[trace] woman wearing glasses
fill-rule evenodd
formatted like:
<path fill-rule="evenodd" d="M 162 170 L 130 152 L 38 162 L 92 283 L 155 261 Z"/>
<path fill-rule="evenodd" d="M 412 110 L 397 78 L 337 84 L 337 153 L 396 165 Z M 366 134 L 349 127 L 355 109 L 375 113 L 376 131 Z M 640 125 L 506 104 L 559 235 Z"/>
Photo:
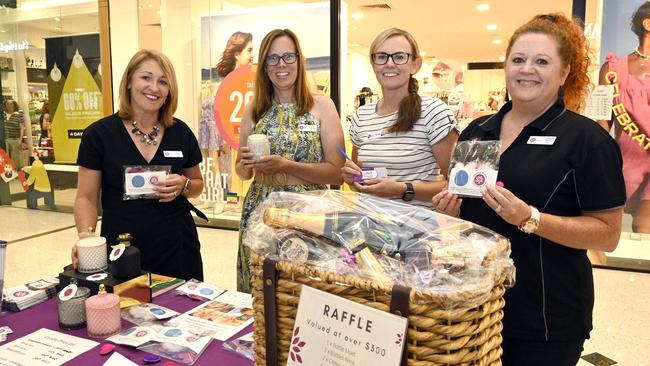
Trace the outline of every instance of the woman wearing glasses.
<path fill-rule="evenodd" d="M 237 174 L 243 179 L 255 178 L 245 198 L 241 221 L 238 260 L 238 291 L 250 292 L 249 248 L 242 245 L 242 237 L 245 232 L 249 215 L 268 194 L 275 191 L 288 191 L 295 192 L 324 189 L 326 184 L 342 184 L 340 170 L 345 160 L 337 151 L 337 146 L 343 146 L 343 134 L 338 114 L 332 101 L 327 97 L 311 94 L 307 81 L 306 64 L 296 35 L 288 29 L 276 29 L 266 35 L 261 44 L 258 62 L 259 67 L 256 75 L 255 94 L 247 108 L 241 125 L 239 154 L 236 163 Z M 247 141 L 250 134 L 263 134 L 268 137 L 271 154 L 255 160 Z"/>
<path fill-rule="evenodd" d="M 419 69 L 422 63 L 417 44 L 411 34 L 401 29 L 392 28 L 384 31 L 377 36 L 371 45 L 370 54 L 374 72 L 382 90 L 382 100 L 361 106 L 354 114 L 350 130 L 350 136 L 353 144 L 352 161 L 347 161 L 342 169 L 343 180 L 355 190 L 381 197 L 404 200 L 420 206 L 432 207 L 431 198 L 445 187 L 452 148 L 458 137 L 457 122 L 453 114 L 445 103 L 436 98 L 418 96 L 418 82 L 413 76 Z M 362 174 L 362 168 L 386 168 L 387 178 L 367 179 L 361 184 L 354 180 Z"/>

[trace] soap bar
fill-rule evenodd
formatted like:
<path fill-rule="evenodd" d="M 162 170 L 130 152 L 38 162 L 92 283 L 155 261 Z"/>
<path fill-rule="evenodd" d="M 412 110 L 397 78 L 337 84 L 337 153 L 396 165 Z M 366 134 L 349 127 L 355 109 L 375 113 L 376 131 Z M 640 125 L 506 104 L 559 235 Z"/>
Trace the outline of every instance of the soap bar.
<path fill-rule="evenodd" d="M 115 345 L 113 344 L 103 344 L 100 348 L 100 355 L 106 355 L 110 353 L 115 349 Z"/>
<path fill-rule="evenodd" d="M 144 363 L 151 364 L 159 362 L 162 359 L 157 355 L 148 355 L 143 358 Z"/>

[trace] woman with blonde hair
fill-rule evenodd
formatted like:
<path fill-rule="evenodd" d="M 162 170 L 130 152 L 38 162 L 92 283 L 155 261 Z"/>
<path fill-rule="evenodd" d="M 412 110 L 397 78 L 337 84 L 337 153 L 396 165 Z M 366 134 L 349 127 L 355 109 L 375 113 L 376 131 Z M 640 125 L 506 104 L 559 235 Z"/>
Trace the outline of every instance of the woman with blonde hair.
<path fill-rule="evenodd" d="M 569 366 L 577 363 L 592 327 L 592 312 L 594 301 L 592 270 L 587 254 L 588 249 L 611 251 L 617 246 L 621 230 L 622 208 L 626 200 L 620 151 L 616 143 L 598 124 L 578 113 L 584 104 L 588 89 L 589 46 L 579 23 L 561 14 L 546 14 L 537 16 L 517 29 L 511 38 L 506 52 L 505 71 L 506 87 L 512 98 L 496 114 L 482 117 L 472 122 L 462 133 L 459 140 L 501 140 L 501 148 L 498 178 L 504 185 L 487 186 L 480 198 L 469 197 L 461 199 L 445 190 L 433 198 L 434 209 L 485 226 L 510 239 L 513 259 L 517 270 L 517 280 L 514 287 L 506 291 L 503 325 L 503 365 L 546 365 Z"/>
<path fill-rule="evenodd" d="M 406 201 L 418 206 L 431 207 L 431 198 L 445 187 L 452 149 L 458 137 L 457 121 L 448 106 L 438 98 L 422 97 L 418 94 L 418 81 L 412 76 L 420 69 L 422 61 L 417 43 L 411 34 L 401 29 L 390 28 L 377 35 L 370 48 L 370 57 L 376 77 L 381 87 L 382 97 L 378 102 L 361 105 L 354 114 L 350 130 L 350 136 L 353 144 L 352 159 L 347 161 L 342 169 L 343 179 L 352 189 L 380 197 Z M 367 180 L 362 184 L 355 182 L 355 177 L 361 176 L 363 167 L 386 168 L 387 178 Z"/>
<path fill-rule="evenodd" d="M 181 120 L 174 118 L 178 100 L 178 87 L 173 66 L 166 56 L 156 50 L 140 50 L 130 60 L 123 75 L 119 89 L 119 112 L 92 123 L 84 132 L 79 149 L 77 162 L 79 166 L 78 187 L 74 207 L 75 222 L 80 238 L 90 235 L 96 226 L 100 199 L 103 211 L 102 216 L 101 235 L 107 239 L 109 245 L 116 244 L 119 233 L 128 232 L 133 236 L 132 244 L 140 249 L 142 268 L 153 273 L 187 279 L 195 278 L 202 280 L 203 272 L 198 235 L 190 210 L 200 213 L 187 199 L 198 196 L 203 191 L 203 182 L 199 166 L 201 155 L 196 138 L 188 126 Z M 163 181 L 149 180 L 155 189 L 155 199 L 129 196 L 126 191 L 127 168 L 134 166 L 162 166 L 169 169 L 169 173 Z M 77 268 L 78 260 L 75 245 L 72 250 L 73 265 Z M 133 186 L 141 186 L 137 181 L 133 178 Z"/>
<path fill-rule="evenodd" d="M 236 172 L 243 179 L 255 178 L 244 200 L 240 229 L 239 251 L 237 265 L 238 271 L 237 290 L 250 292 L 249 248 L 241 244 L 247 228 L 248 217 L 261 201 L 274 191 L 287 191 L 296 192 L 326 188 L 326 184 L 341 184 L 341 177 L 339 171 L 343 164 L 343 158 L 337 151 L 337 146 L 343 146 L 343 135 L 338 114 L 332 101 L 328 97 L 312 94 L 307 82 L 306 62 L 297 37 L 290 29 L 277 29 L 268 33 L 262 41 L 259 55 L 254 97 L 247 107 L 241 125 L 239 151 L 236 163 Z M 271 154 L 256 161 L 247 141 L 250 134 L 263 134 L 268 137 Z"/>

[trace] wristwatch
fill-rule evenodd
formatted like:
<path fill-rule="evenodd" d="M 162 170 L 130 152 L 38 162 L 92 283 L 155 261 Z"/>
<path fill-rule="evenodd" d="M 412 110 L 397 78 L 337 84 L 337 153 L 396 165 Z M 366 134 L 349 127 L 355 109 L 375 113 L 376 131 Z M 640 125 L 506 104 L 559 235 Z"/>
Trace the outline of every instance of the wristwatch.
<path fill-rule="evenodd" d="M 189 186 L 190 178 L 185 177 L 186 180 L 185 181 L 184 185 L 182 189 L 181 194 L 185 196 L 189 191 Z"/>
<path fill-rule="evenodd" d="M 413 185 L 412 183 L 405 183 L 407 187 L 406 190 L 402 196 L 402 200 L 406 201 L 410 201 L 413 200 L 415 194 L 414 190 Z"/>
<path fill-rule="evenodd" d="M 530 206 L 531 210 L 531 215 L 529 219 L 523 221 L 518 227 L 522 232 L 529 234 L 536 232 L 539 226 L 540 218 L 540 212 L 534 206 Z"/>

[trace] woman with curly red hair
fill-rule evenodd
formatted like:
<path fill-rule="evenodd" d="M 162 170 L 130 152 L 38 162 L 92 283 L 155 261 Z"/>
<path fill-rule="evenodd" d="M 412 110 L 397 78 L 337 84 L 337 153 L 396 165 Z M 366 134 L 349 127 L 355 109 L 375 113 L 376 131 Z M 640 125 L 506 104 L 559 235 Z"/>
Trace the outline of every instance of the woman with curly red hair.
<path fill-rule="evenodd" d="M 576 365 L 592 327 L 592 313 L 594 298 L 592 272 L 587 253 L 588 249 L 611 251 L 617 247 L 621 229 L 622 208 L 626 199 L 621 154 L 616 142 L 595 122 L 579 114 L 588 90 L 589 47 L 579 23 L 559 13 L 537 16 L 516 30 L 508 45 L 505 66 L 506 85 L 512 99 L 494 115 L 482 117 L 472 122 L 462 133 L 459 140 L 501 140 L 501 150 L 498 178 L 504 185 L 486 187 L 481 198 L 460 198 L 445 191 L 432 198 L 435 209 L 485 226 L 509 238 L 517 274 L 516 285 L 506 292 L 503 325 L 503 365 Z"/>

